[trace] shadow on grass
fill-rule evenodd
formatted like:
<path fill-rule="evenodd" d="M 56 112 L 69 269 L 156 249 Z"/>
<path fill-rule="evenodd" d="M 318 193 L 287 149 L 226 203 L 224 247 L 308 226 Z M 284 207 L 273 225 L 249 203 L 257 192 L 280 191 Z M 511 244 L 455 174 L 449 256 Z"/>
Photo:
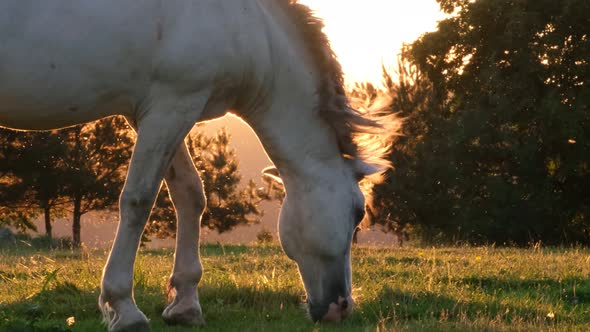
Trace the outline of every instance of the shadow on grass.
<path fill-rule="evenodd" d="M 105 331 L 105 327 L 100 321 L 101 314 L 98 308 L 99 289 L 83 290 L 71 282 L 58 282 L 49 289 L 43 290 L 20 301 L 0 304 L 0 331 L 20 332 L 55 331 Z M 201 306 L 204 308 L 205 319 L 221 330 L 228 324 L 228 316 L 237 321 L 230 324 L 248 326 L 248 321 L 264 324 L 271 322 L 281 322 L 285 313 L 293 319 L 305 322 L 305 315 L 302 309 L 300 295 L 287 291 L 277 291 L 269 289 L 256 289 L 252 287 L 213 287 L 207 285 L 199 288 Z M 160 315 L 167 305 L 167 298 L 164 289 L 137 284 L 134 290 L 137 305 L 156 326 L 161 326 L 157 330 L 167 329 Z M 66 322 L 69 317 L 75 317 L 76 324 L 70 328 Z M 175 330 L 184 330 L 177 327 Z"/>
<path fill-rule="evenodd" d="M 372 301 L 361 302 L 352 318 L 346 321 L 342 326 L 345 331 L 361 329 L 367 326 L 385 326 L 399 324 L 400 322 L 424 324 L 435 322 L 455 323 L 459 324 L 477 320 L 501 323 L 508 325 L 513 321 L 530 323 L 535 326 L 556 327 L 559 322 L 568 322 L 571 318 L 557 316 L 553 319 L 547 317 L 547 313 L 535 307 L 534 302 L 529 306 L 508 306 L 499 299 L 481 301 L 468 301 L 431 292 L 407 293 L 385 286 Z M 246 287 L 216 287 L 207 285 L 200 288 L 200 300 L 205 312 L 205 318 L 209 324 L 203 330 L 209 331 L 238 330 L 271 330 L 276 329 L 311 330 L 315 325 L 307 320 L 302 305 L 302 299 L 298 290 L 287 291 Z M 0 305 L 0 331 L 28 332 L 45 331 L 105 331 L 104 326 L 99 323 L 100 314 L 97 307 L 98 289 L 84 290 L 69 282 L 63 282 L 21 301 Z M 138 305 L 151 320 L 155 331 L 168 330 L 160 317 L 166 303 L 164 291 L 157 287 L 138 286 L 135 290 L 135 295 Z M 77 323 L 71 328 L 66 323 L 67 317 L 75 317 Z M 572 324 L 590 323 L 590 317 L 585 316 Z M 505 285 L 504 281 L 487 280 L 488 285 Z M 172 329 L 177 332 L 185 329 Z M 549 281 L 551 287 L 556 286 Z"/>
<path fill-rule="evenodd" d="M 366 324 L 374 324 L 378 322 L 386 324 L 398 324 L 402 322 L 449 322 L 468 325 L 469 322 L 480 321 L 507 326 L 514 322 L 526 323 L 530 326 L 551 327 L 561 323 L 574 324 L 590 324 L 590 319 L 588 315 L 578 314 L 574 315 L 573 311 L 586 312 L 589 308 L 588 304 L 580 302 L 576 305 L 564 305 L 565 312 L 555 313 L 553 317 L 548 317 L 548 312 L 543 309 L 534 301 L 522 301 L 531 305 L 522 305 L 506 304 L 502 296 L 498 296 L 491 300 L 489 298 L 484 301 L 466 300 L 432 292 L 403 292 L 385 286 L 374 301 L 360 303 L 357 314 L 353 319 Z M 523 289 L 524 285 L 537 285 L 544 282 L 551 287 L 557 287 L 552 281 L 539 281 L 533 280 L 528 283 L 514 283 L 512 287 L 513 296 L 519 294 L 532 298 L 535 293 L 534 289 Z M 486 281 L 490 289 L 505 290 L 506 281 L 490 279 Z M 479 283 L 479 280 L 465 280 L 466 283 L 470 282 Z M 588 298 L 586 289 L 581 297 Z M 557 307 L 559 303 L 551 303 Z M 496 330 L 491 326 L 489 330 Z M 505 287 L 496 289 L 492 287 Z"/>
<path fill-rule="evenodd" d="M 20 301 L 0 305 L 0 330 L 5 331 L 68 331 L 70 330 L 66 322 L 67 317 L 75 317 L 79 319 L 95 318 L 99 316 L 99 311 L 97 307 L 98 289 L 88 291 L 79 289 L 75 284 L 68 282 L 58 283 L 50 289 L 41 290 L 39 292 Z"/>
<path fill-rule="evenodd" d="M 210 243 L 200 244 L 200 254 L 204 257 L 250 254 L 257 254 L 264 255 L 282 253 L 282 249 L 278 246 L 273 244 L 271 245 L 225 245 L 220 243 L 214 244 Z M 162 256 L 166 257 L 174 255 L 174 249 L 167 248 L 165 249 L 142 249 L 140 253 L 155 256 Z"/>
<path fill-rule="evenodd" d="M 394 265 L 419 265 L 424 263 L 424 259 L 423 258 L 415 257 L 400 257 L 402 258 L 394 257 L 386 257 L 385 260 L 386 263 Z"/>
<path fill-rule="evenodd" d="M 560 282 L 554 279 L 520 279 L 516 277 L 463 276 L 457 279 L 439 281 L 467 290 L 456 297 L 440 292 L 426 292 L 419 289 L 412 292 L 403 292 L 387 284 L 378 289 L 374 298 L 360 302 L 355 314 L 341 326 L 342 331 L 374 330 L 383 323 L 395 330 L 400 330 L 396 324 L 408 324 L 420 328 L 430 323 L 436 332 L 439 323 L 462 324 L 469 326 L 469 322 L 477 321 L 507 327 L 513 322 L 524 322 L 529 330 L 531 326 L 560 327 L 561 323 L 590 324 L 590 316 L 584 313 L 590 311 L 590 280 L 578 277 L 565 278 Z M 267 286 L 254 283 L 250 286 L 241 286 L 232 279 L 233 275 L 226 273 L 225 278 L 214 283 L 203 283 L 199 289 L 200 299 L 208 325 L 202 330 L 211 331 L 267 331 L 288 330 L 312 331 L 316 326 L 308 320 L 301 304 L 303 292 L 299 285 L 288 286 L 271 283 Z M 75 280 L 71 282 L 52 282 L 41 291 L 17 302 L 0 304 L 0 331 L 102 331 L 107 330 L 99 322 L 100 315 L 97 305 L 99 289 L 81 289 L 81 283 Z M 155 331 L 186 331 L 182 329 L 167 329 L 160 316 L 166 305 L 165 289 L 152 285 L 161 281 L 152 279 L 149 283 L 146 278 L 136 284 L 135 295 L 138 305 L 151 320 Z M 281 249 L 276 246 L 227 246 L 204 244 L 201 250 L 204 257 L 235 256 L 230 259 L 242 259 L 241 255 L 249 254 L 258 256 L 281 254 Z M 401 258 L 387 257 L 387 264 L 421 264 L 422 258 L 405 257 Z M 172 258 L 172 250 L 144 250 L 142 254 L 161 256 L 165 259 Z M 57 253 L 71 259 L 83 255 L 76 251 L 61 251 Z M 554 318 L 547 317 L 547 307 L 560 307 Z M 77 323 L 72 327 L 68 327 L 65 320 L 69 317 L 75 317 Z M 404 272 L 403 279 L 408 280 L 413 276 L 408 272 Z M 388 276 L 381 269 L 374 277 Z M 506 300 L 520 297 L 525 300 L 521 301 Z M 322 326 L 322 331 L 333 328 Z M 494 330 L 492 326 L 482 330 Z M 15 279 L 7 274 L 6 279 Z M 401 272 L 394 272 L 400 278 Z"/>
<path fill-rule="evenodd" d="M 455 281 L 456 283 L 479 289 L 486 293 L 515 293 L 513 292 L 523 293 L 530 292 L 545 295 L 551 295 L 555 297 L 561 297 L 565 300 L 569 297 L 573 304 L 590 304 L 590 278 L 572 277 L 563 278 L 562 280 L 548 279 L 530 279 L 508 278 L 498 278 L 483 276 L 469 276 Z"/>

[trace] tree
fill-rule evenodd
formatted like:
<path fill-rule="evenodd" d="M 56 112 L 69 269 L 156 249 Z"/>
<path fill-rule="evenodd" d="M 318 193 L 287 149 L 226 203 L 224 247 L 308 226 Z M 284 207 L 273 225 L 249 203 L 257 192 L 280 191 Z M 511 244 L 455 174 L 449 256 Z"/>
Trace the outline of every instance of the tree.
<path fill-rule="evenodd" d="M 560 1 L 538 0 L 508 1 L 477 0 L 440 0 L 441 8 L 453 15 L 440 23 L 437 31 L 424 35 L 410 46 L 405 54 L 416 67 L 424 84 L 418 84 L 427 93 L 413 110 L 407 113 L 406 138 L 399 141 L 392 156 L 395 168 L 387 187 L 376 188 L 384 198 L 389 192 L 396 203 L 385 207 L 394 219 L 411 221 L 427 240 L 511 243 L 524 244 L 541 240 L 546 243 L 583 242 L 590 240 L 590 133 L 590 113 L 588 107 L 590 100 L 590 26 L 587 21 L 590 3 L 582 0 Z M 410 93 L 402 90 L 397 90 L 399 101 Z"/>
<path fill-rule="evenodd" d="M 129 127 L 122 117 L 113 117 L 85 125 L 78 126 L 66 129 L 68 149 L 63 157 L 68 168 L 66 183 L 67 187 L 66 193 L 73 206 L 73 222 L 72 226 L 73 242 L 76 246 L 80 245 L 81 225 L 81 216 L 93 210 L 102 210 L 112 208 L 117 206 L 120 193 L 124 184 L 124 175 L 131 156 L 133 141 Z"/>
<path fill-rule="evenodd" d="M 122 117 L 113 117 L 85 125 L 81 125 L 51 132 L 20 132 L 2 129 L 0 149 L 0 199 L 3 203 L 0 213 L 0 219 L 5 223 L 11 223 L 23 229 L 35 227 L 30 221 L 40 211 L 44 214 L 46 233 L 50 238 L 52 234 L 51 214 L 63 215 L 70 202 L 73 207 L 73 245 L 80 245 L 81 216 L 89 211 L 109 208 L 116 205 L 124 180 L 124 172 L 130 158 L 132 141 L 129 128 Z"/>
<path fill-rule="evenodd" d="M 21 181 L 14 173 L 15 168 L 11 153 L 13 145 L 18 137 L 17 132 L 0 128 L 0 226 L 13 226 L 21 231 L 32 230 L 36 230 L 35 226 L 30 220 L 36 215 L 30 210 L 20 206 L 20 201 L 25 195 Z"/>
<path fill-rule="evenodd" d="M 278 188 L 269 186 L 268 189 L 259 188 L 256 183 L 250 180 L 245 188 L 240 189 L 241 176 L 238 170 L 238 163 L 235 150 L 230 147 L 230 136 L 223 128 L 214 137 L 208 137 L 199 131 L 193 131 L 186 140 L 194 162 L 202 179 L 207 200 L 207 207 L 201 222 L 201 226 L 223 233 L 232 229 L 238 225 L 259 223 L 259 219 L 263 213 L 258 207 L 259 203 L 264 200 L 270 200 L 277 197 Z M 175 236 L 176 226 L 176 220 L 172 204 L 167 191 L 163 185 L 158 197 L 145 233 L 146 236 L 153 235 L 162 238 Z"/>
<path fill-rule="evenodd" d="M 0 157 L 2 168 L 3 179 L 0 199 L 5 207 L 5 215 L 19 216 L 14 220 L 31 229 L 35 228 L 29 220 L 40 213 L 44 215 L 46 235 L 51 238 L 52 234 L 52 214 L 62 215 L 65 209 L 64 190 L 64 181 L 66 168 L 60 156 L 64 154 L 66 147 L 59 132 L 20 132 L 3 129 L 1 135 L 2 139 Z"/>
<path fill-rule="evenodd" d="M 368 193 L 366 215 L 362 225 L 368 226 L 377 224 L 382 226 L 381 230 L 395 235 L 400 245 L 408 238 L 408 232 L 413 232 L 417 222 L 417 217 L 414 211 L 419 211 L 421 205 L 425 204 L 424 188 L 418 188 L 420 182 L 415 168 L 418 164 L 417 151 L 424 135 L 425 117 L 431 114 L 432 88 L 427 79 L 409 62 L 408 53 L 408 47 L 404 46 L 401 53 L 398 57 L 398 68 L 391 73 L 383 67 L 383 87 L 379 89 L 371 84 L 357 84 L 350 94 L 357 107 L 363 109 L 371 109 L 373 105 L 379 101 L 388 100 L 390 104 L 384 109 L 402 119 L 403 136 L 395 136 L 394 147 L 389 153 L 388 158 L 395 168 L 386 173 L 382 182 L 372 186 L 368 181 L 361 182 L 361 187 Z M 355 243 L 360 228 L 357 228 L 353 238 Z"/>

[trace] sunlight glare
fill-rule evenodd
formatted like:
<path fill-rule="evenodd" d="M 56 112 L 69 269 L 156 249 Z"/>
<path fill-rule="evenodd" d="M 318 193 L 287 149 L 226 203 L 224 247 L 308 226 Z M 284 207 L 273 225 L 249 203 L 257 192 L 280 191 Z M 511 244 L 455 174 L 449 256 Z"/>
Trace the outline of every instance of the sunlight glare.
<path fill-rule="evenodd" d="M 443 14 L 439 10 L 439 6 L 435 0 L 414 0 L 410 1 L 388 0 L 299 0 L 315 10 L 318 16 L 323 18 L 326 26 L 325 31 L 331 41 L 332 45 L 342 64 L 348 84 L 358 81 L 367 81 L 378 84 L 381 80 L 381 69 L 383 63 L 387 67 L 394 66 L 402 43 L 410 43 L 422 34 L 436 29 L 437 21 L 443 18 Z"/>

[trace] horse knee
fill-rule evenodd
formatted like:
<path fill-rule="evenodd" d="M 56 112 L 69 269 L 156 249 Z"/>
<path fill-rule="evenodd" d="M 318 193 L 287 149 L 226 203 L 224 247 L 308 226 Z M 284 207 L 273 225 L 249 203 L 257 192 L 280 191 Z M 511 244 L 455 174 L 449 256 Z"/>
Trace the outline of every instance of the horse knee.
<path fill-rule="evenodd" d="M 204 211 L 204 210 L 206 206 L 206 198 L 202 188 L 203 187 L 198 184 L 192 184 L 190 190 L 189 188 L 190 193 L 189 197 L 192 197 L 192 204 L 195 209 L 200 212 Z"/>
<path fill-rule="evenodd" d="M 154 197 L 153 197 L 138 190 L 126 190 L 124 189 L 119 200 L 119 205 L 121 216 L 121 222 L 138 231 L 142 231 L 148 218 L 154 202 Z"/>
<path fill-rule="evenodd" d="M 137 191 L 124 190 L 121 195 L 120 199 L 120 203 L 121 207 L 132 208 L 146 208 L 150 207 L 153 199 L 147 195 Z"/>
<path fill-rule="evenodd" d="M 199 182 L 194 181 L 190 181 L 183 184 L 172 192 L 172 199 L 176 207 L 186 208 L 199 215 L 205 210 L 206 206 L 206 198 L 202 186 Z"/>

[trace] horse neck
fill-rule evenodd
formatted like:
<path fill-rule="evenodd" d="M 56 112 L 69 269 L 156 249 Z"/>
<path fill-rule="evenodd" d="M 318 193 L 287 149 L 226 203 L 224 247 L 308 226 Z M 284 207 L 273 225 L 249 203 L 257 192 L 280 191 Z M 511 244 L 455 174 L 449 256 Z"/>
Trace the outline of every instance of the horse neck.
<path fill-rule="evenodd" d="M 292 90 L 284 90 L 291 92 L 288 97 L 277 97 L 271 107 L 253 117 L 246 120 L 257 134 L 270 158 L 279 170 L 287 189 L 295 187 L 307 186 L 311 183 L 321 183 L 327 181 L 338 174 L 342 174 L 342 170 L 345 164 L 339 150 L 335 134 L 331 127 L 321 118 L 317 110 L 317 94 L 312 90 L 297 93 Z"/>
<path fill-rule="evenodd" d="M 261 94 L 268 98 L 263 103 L 258 100 L 250 104 L 264 105 L 253 112 L 239 113 L 255 131 L 269 156 L 279 170 L 287 189 L 301 185 L 307 186 L 310 181 L 329 181 L 330 177 L 337 177 L 346 166 L 338 146 L 335 131 L 319 114 L 318 105 L 320 105 L 319 94 L 321 78 L 320 70 L 314 65 L 315 58 L 309 52 L 309 48 L 301 38 L 301 33 L 295 24 L 288 23 L 291 19 L 285 15 L 284 9 L 272 0 L 267 0 L 264 7 L 273 19 L 269 21 L 271 27 L 267 34 L 273 39 L 273 47 L 269 47 L 272 67 L 266 68 L 266 75 L 270 77 L 264 80 L 260 88 L 266 92 Z"/>

